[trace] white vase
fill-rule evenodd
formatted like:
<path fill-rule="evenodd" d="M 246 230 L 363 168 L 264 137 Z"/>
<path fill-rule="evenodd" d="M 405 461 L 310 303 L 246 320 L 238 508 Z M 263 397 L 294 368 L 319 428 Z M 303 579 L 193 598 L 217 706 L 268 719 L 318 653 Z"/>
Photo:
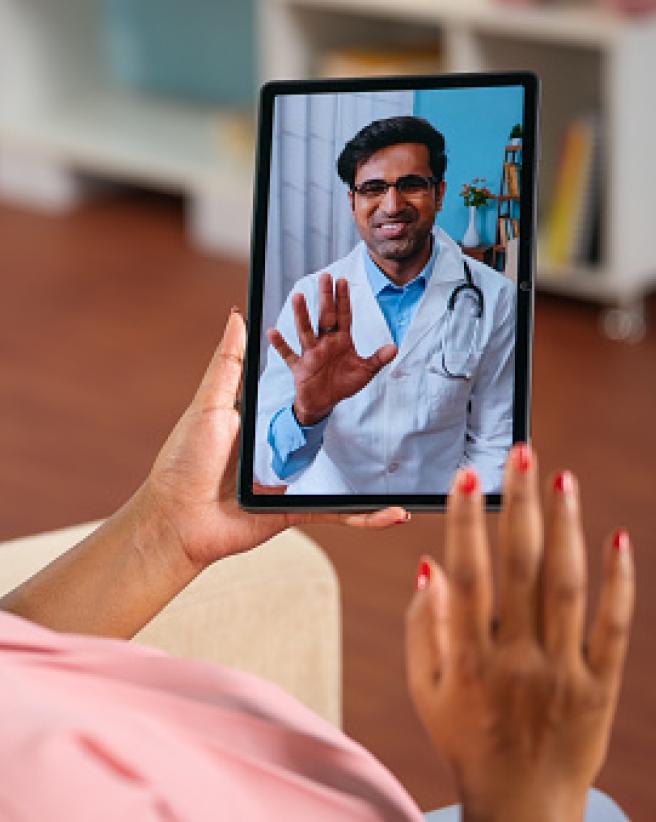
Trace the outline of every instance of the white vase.
<path fill-rule="evenodd" d="M 469 223 L 462 240 L 463 247 L 473 248 L 480 245 L 480 238 L 477 227 L 477 206 L 469 206 Z"/>

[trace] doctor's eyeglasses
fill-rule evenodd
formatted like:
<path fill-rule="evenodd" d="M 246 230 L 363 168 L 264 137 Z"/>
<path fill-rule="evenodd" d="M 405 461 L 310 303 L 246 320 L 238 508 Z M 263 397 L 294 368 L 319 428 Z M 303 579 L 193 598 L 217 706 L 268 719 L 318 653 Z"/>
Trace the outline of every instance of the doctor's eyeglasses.
<path fill-rule="evenodd" d="M 423 196 L 438 182 L 436 177 L 426 177 L 419 175 L 406 175 L 399 178 L 394 182 L 389 182 L 382 179 L 373 179 L 367 180 L 360 184 L 352 186 L 352 191 L 368 199 L 378 199 L 383 197 L 390 188 L 394 188 L 403 196 L 412 197 Z"/>

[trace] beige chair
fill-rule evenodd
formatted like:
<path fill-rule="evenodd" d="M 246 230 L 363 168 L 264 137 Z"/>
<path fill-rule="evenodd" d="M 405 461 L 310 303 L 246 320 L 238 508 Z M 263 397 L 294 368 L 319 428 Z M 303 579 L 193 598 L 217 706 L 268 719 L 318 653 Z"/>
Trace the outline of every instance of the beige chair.
<path fill-rule="evenodd" d="M 341 638 L 339 585 L 332 565 L 317 544 L 295 529 L 291 529 L 250 552 L 220 561 L 199 576 L 135 637 L 135 641 L 164 650 L 174 655 L 220 663 L 254 673 L 281 686 L 336 726 L 341 725 Z M 56 531 L 0 543 L 0 596 L 4 594 L 90 533 L 100 523 L 90 523 Z"/>

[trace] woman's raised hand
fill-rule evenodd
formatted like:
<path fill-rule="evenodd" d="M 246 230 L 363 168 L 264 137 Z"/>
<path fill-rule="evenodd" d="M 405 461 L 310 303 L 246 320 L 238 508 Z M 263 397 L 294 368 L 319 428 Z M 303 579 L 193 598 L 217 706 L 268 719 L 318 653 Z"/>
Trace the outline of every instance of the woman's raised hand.
<path fill-rule="evenodd" d="M 539 500 L 536 458 L 528 445 L 514 446 L 506 467 L 503 511 L 501 515 L 497 618 L 493 620 L 493 587 L 481 492 L 476 474 L 468 468 L 457 473 L 448 505 L 445 571 L 426 556 L 419 565 L 418 588 L 407 614 L 407 673 L 410 692 L 417 710 L 433 742 L 452 767 L 464 806 L 464 820 L 514 821 L 582 820 L 587 790 L 604 762 L 620 685 L 633 608 L 635 574 L 628 533 L 619 529 L 605 547 L 605 573 L 588 644 L 584 643 L 584 620 L 587 589 L 585 543 L 580 519 L 578 482 L 570 472 L 559 473 L 548 490 L 544 523 Z"/>

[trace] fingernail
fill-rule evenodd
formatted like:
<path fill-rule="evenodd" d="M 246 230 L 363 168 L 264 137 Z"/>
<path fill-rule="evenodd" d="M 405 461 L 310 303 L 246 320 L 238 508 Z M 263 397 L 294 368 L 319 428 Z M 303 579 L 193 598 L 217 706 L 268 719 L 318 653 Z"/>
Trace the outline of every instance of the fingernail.
<path fill-rule="evenodd" d="M 477 473 L 472 469 L 466 469 L 461 475 L 458 486 L 458 490 L 465 495 L 469 496 L 479 487 L 479 481 Z"/>
<path fill-rule="evenodd" d="M 556 492 L 564 494 L 568 494 L 572 492 L 574 486 L 573 475 L 568 469 L 559 473 L 555 478 L 553 486 Z"/>
<path fill-rule="evenodd" d="M 397 518 L 396 523 L 397 524 L 401 524 L 406 522 L 410 520 L 411 516 L 410 512 L 406 511 L 404 511 L 402 515 Z"/>
<path fill-rule="evenodd" d="M 521 473 L 527 473 L 531 466 L 533 461 L 532 451 L 529 445 L 525 443 L 521 443 L 515 447 L 515 468 Z"/>
<path fill-rule="evenodd" d="M 419 563 L 416 580 L 416 587 L 417 591 L 421 591 L 429 585 L 431 573 L 431 567 L 429 562 L 425 558 L 421 558 Z"/>
<path fill-rule="evenodd" d="M 613 549 L 621 553 L 629 552 L 630 546 L 630 538 L 627 529 L 618 529 L 615 533 L 613 538 L 612 545 Z"/>
<path fill-rule="evenodd" d="M 241 315 L 241 311 L 239 307 L 233 305 L 230 310 L 230 312 L 231 314 L 236 313 Z"/>

